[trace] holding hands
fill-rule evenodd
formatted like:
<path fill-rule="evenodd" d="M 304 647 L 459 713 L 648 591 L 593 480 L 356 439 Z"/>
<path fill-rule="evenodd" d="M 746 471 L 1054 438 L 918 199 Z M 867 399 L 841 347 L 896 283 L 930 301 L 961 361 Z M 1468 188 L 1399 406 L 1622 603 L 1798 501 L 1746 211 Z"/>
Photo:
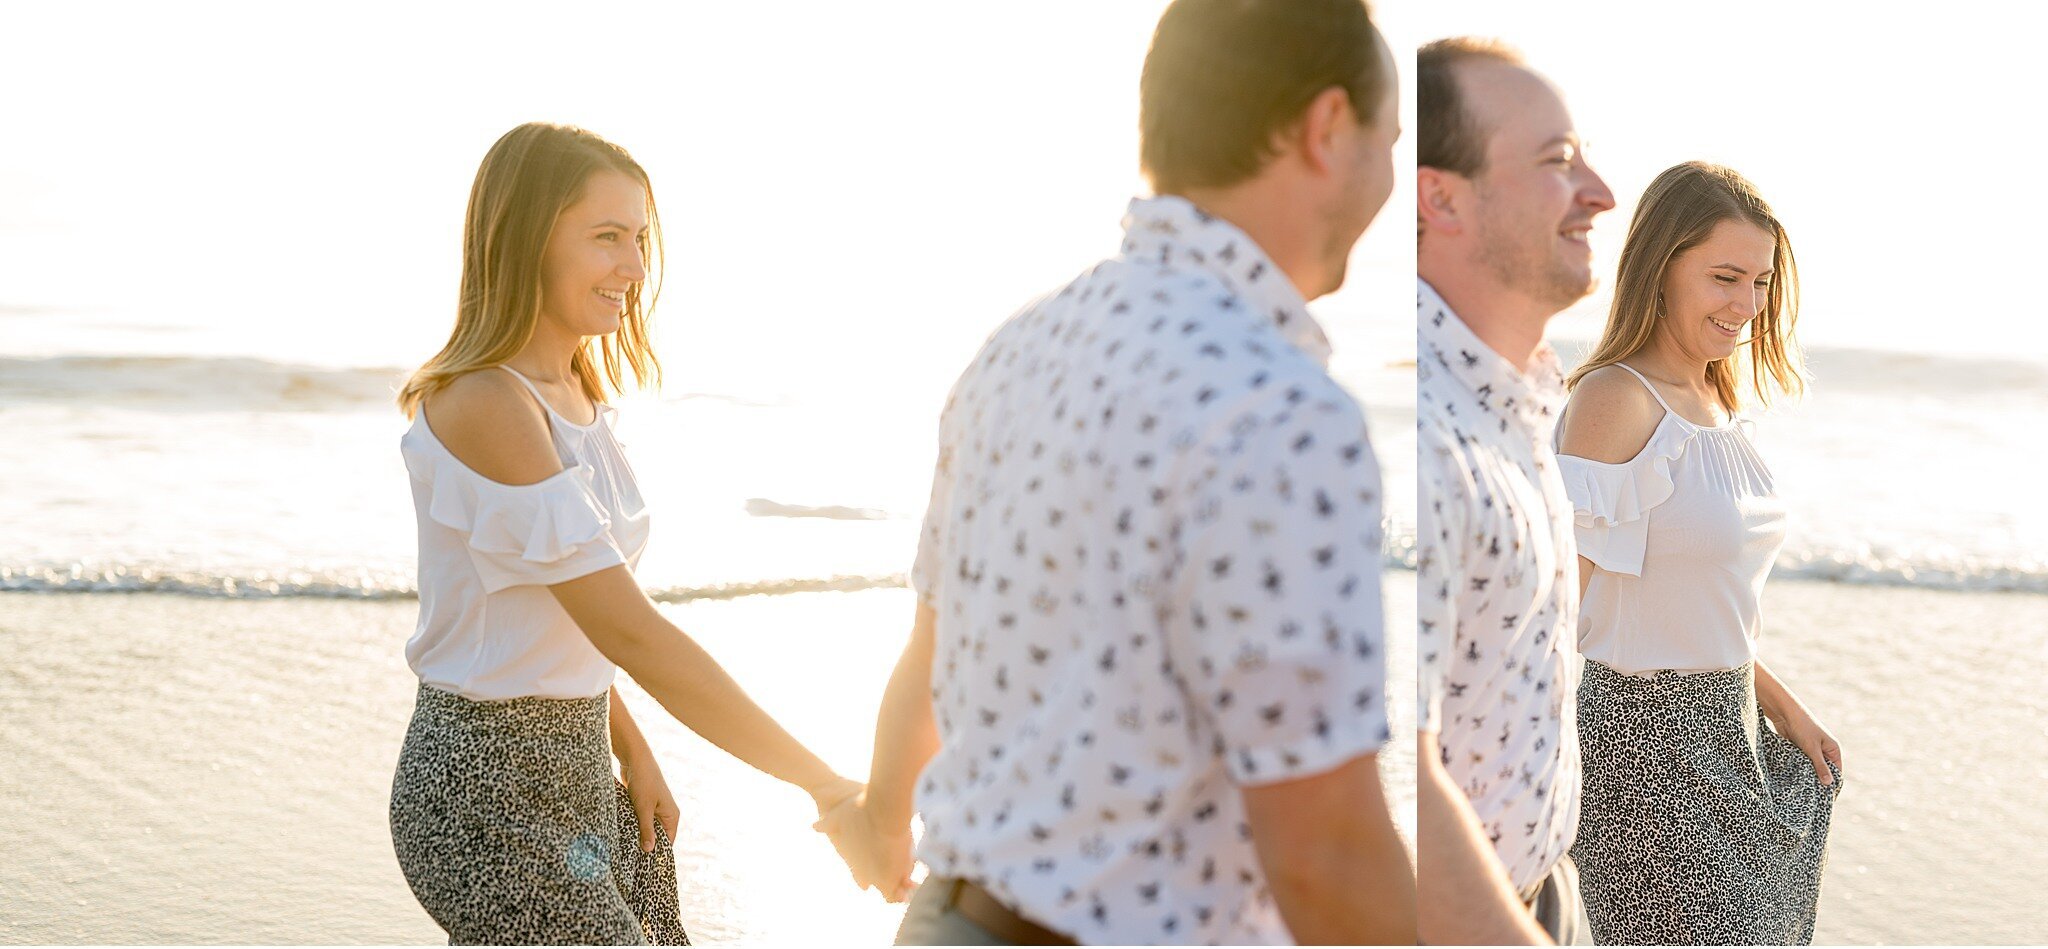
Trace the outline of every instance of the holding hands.
<path fill-rule="evenodd" d="M 812 827 L 828 836 L 851 872 L 855 883 L 863 889 L 876 888 L 891 904 L 905 901 L 914 887 L 910 876 L 915 863 L 909 826 L 907 820 L 899 827 L 887 827 L 870 806 L 865 788 L 829 806 L 821 799 L 820 818 Z"/>

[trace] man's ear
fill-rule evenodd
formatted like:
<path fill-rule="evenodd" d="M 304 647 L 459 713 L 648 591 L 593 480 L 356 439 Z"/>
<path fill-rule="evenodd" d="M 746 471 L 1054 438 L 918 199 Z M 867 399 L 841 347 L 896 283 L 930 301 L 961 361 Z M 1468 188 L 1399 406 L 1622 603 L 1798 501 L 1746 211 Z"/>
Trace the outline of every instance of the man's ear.
<path fill-rule="evenodd" d="M 1464 226 L 1463 215 L 1468 210 L 1471 187 L 1469 182 L 1460 175 L 1433 167 L 1417 166 L 1417 213 L 1418 227 L 1423 231 L 1432 230 L 1449 234 L 1461 233 Z"/>
<path fill-rule="evenodd" d="M 1358 124 L 1349 95 L 1342 87 L 1333 86 L 1324 90 L 1311 100 L 1298 121 L 1276 133 L 1276 150 L 1281 154 L 1295 153 L 1316 174 L 1326 176 L 1337 172 L 1336 156 L 1341 135 L 1355 133 L 1351 126 Z"/>

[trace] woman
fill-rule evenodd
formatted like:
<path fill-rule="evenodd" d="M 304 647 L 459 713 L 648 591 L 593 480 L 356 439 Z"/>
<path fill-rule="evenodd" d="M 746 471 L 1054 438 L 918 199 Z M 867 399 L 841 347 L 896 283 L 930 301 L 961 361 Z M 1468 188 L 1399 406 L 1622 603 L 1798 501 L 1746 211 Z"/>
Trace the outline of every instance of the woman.
<path fill-rule="evenodd" d="M 1832 801 L 1839 787 L 1841 753 L 1835 741 L 1758 656 L 1760 590 L 1785 537 L 1784 513 L 1769 472 L 1737 418 L 1745 384 L 1759 403 L 1804 392 L 1803 369 L 1792 338 L 1797 296 L 1793 256 L 1784 229 L 1750 183 L 1730 169 L 1688 162 L 1661 173 L 1646 191 L 1629 228 L 1609 319 L 1596 350 L 1573 374 L 1559 442 L 1561 472 L 1575 509 L 1582 601 L 1579 635 L 1585 666 L 1576 709 L 1585 771 L 1581 817 L 1573 851 L 1595 940 L 1602 944 L 1797 944 L 1811 941 Z"/>
<path fill-rule="evenodd" d="M 531 123 L 505 134 L 487 154 L 473 185 L 466 222 L 460 303 L 452 339 L 405 386 L 398 401 L 414 422 L 402 441 L 419 524 L 420 621 L 405 653 L 421 684 L 393 786 L 389 818 L 400 866 L 423 906 L 455 943 L 687 943 L 677 917 L 671 840 L 679 814 L 654 757 L 611 684 L 620 666 L 685 725 L 757 768 L 808 791 L 822 815 L 859 793 L 860 784 L 837 775 L 760 710 L 707 654 L 656 610 L 630 573 L 649 539 L 649 517 L 612 429 L 606 397 L 621 390 L 623 369 L 640 382 L 658 381 L 658 365 L 648 343 L 648 273 L 657 269 L 658 221 L 646 174 L 624 150 L 580 129 Z M 625 781 L 615 781 L 606 758 L 607 738 Z"/>

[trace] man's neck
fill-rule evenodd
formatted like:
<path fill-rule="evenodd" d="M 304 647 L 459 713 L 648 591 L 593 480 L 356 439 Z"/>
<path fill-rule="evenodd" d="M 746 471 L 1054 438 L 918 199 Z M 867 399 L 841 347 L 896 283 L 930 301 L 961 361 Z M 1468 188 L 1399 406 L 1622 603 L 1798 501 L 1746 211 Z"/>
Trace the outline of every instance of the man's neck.
<path fill-rule="evenodd" d="M 1520 371 L 1527 372 L 1542 341 L 1544 328 L 1558 310 L 1482 278 L 1476 280 L 1468 273 L 1445 273 L 1425 265 L 1418 265 L 1418 275 L 1433 288 L 1453 312 L 1480 341 Z"/>
<path fill-rule="evenodd" d="M 1290 281 L 1306 302 L 1326 293 L 1326 275 L 1318 258 L 1322 233 L 1300 197 L 1286 193 L 1286 183 L 1262 178 L 1224 189 L 1187 189 L 1175 195 L 1191 202 L 1202 211 L 1227 222 L 1244 232 Z"/>

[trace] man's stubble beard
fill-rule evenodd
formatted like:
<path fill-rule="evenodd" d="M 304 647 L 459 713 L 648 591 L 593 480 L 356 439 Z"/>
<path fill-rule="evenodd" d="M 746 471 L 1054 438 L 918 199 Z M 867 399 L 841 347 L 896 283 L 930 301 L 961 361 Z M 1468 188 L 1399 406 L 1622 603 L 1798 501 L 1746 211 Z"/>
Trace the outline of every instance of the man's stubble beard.
<path fill-rule="evenodd" d="M 1555 230 L 1547 223 L 1533 226 L 1517 221 L 1508 221 L 1482 210 L 1478 223 L 1479 246 L 1476 259 L 1501 285 L 1561 311 L 1589 295 L 1597 282 L 1589 269 L 1583 274 L 1567 262 L 1560 260 L 1548 246 Z M 1496 207 L 1483 186 L 1476 186 L 1479 208 L 1486 209 Z"/>

